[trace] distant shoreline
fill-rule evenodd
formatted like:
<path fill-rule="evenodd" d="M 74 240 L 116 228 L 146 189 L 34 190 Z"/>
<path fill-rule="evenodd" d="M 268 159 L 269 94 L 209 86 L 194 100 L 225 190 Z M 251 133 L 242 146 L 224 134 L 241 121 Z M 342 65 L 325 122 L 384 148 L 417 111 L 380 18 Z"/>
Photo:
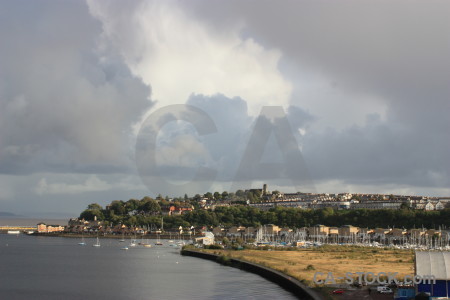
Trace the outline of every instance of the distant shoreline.
<path fill-rule="evenodd" d="M 116 234 L 105 234 L 107 235 L 99 234 L 101 235 L 93 234 L 83 234 L 61 233 L 39 233 L 34 233 L 29 235 L 32 236 L 55 237 L 80 238 L 99 238 L 104 239 L 102 238 L 109 239 L 123 239 L 127 240 L 134 239 L 138 240 L 141 239 L 152 239 L 173 240 L 175 241 L 180 239 L 183 240 L 188 240 L 199 237 L 202 237 L 202 235 L 195 235 L 182 234 L 181 236 L 177 235 L 165 234 L 157 234 L 135 235 L 137 236 L 131 235 L 126 235 L 124 236 Z M 21 235 L 28 235 L 26 234 L 21 232 Z M 6 232 L 3 233 L 6 234 Z"/>
<path fill-rule="evenodd" d="M 47 224 L 67 226 L 68 220 L 66 219 L 59 219 L 33 218 L 16 216 L 12 217 L 0 216 L 0 226 L 4 227 L 8 226 L 15 227 L 36 227 L 38 223 L 42 222 Z"/>

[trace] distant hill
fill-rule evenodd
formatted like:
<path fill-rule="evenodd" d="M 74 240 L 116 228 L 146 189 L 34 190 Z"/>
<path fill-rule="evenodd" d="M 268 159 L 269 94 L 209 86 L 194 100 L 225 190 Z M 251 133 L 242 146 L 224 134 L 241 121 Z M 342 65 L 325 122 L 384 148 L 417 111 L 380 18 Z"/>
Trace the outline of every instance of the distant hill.
<path fill-rule="evenodd" d="M 8 212 L 4 212 L 0 211 L 0 217 L 17 217 L 17 215 L 13 213 Z"/>

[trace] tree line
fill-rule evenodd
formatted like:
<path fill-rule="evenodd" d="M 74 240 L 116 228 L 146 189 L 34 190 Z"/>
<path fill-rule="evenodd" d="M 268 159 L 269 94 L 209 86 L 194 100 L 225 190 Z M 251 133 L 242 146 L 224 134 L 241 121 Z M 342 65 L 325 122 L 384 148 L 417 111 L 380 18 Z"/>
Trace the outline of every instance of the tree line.
<path fill-rule="evenodd" d="M 273 224 L 284 227 L 298 228 L 321 224 L 328 226 L 335 226 L 350 225 L 371 228 L 381 227 L 385 228 L 389 227 L 404 228 L 429 228 L 450 227 L 450 209 L 435 211 L 412 210 L 405 206 L 398 210 L 385 209 L 375 210 L 360 209 L 350 210 L 335 210 L 331 208 L 317 209 L 316 210 L 295 208 L 277 207 L 266 211 L 244 205 L 218 207 L 214 210 L 196 209 L 181 215 L 169 216 L 164 216 L 164 228 L 173 228 L 195 226 L 222 226 L 226 227 L 235 226 L 255 227 L 266 224 Z M 113 201 L 105 208 L 98 204 L 91 204 L 79 215 L 86 220 L 98 219 L 111 226 L 122 224 L 129 226 L 147 226 L 154 225 L 159 228 L 161 223 L 161 207 L 168 206 L 179 206 L 192 205 L 197 206 L 196 199 L 179 198 L 169 201 L 161 197 L 154 199 L 145 196 L 142 200 L 132 199 L 125 201 L 117 200 Z"/>

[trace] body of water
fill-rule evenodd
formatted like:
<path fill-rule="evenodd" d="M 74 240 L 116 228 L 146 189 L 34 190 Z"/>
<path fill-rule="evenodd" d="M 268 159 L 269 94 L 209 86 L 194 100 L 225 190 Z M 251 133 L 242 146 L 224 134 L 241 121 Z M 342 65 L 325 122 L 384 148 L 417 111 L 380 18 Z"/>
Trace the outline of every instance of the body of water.
<path fill-rule="evenodd" d="M 78 246 L 79 239 L 28 236 L 0 235 L 0 299 L 271 299 L 296 299 L 292 294 L 257 275 L 197 258 L 181 256 L 178 249 L 171 247 L 166 240 L 163 246 L 156 246 L 152 240 L 152 248 L 136 247 L 121 251 L 122 247 L 129 244 L 130 239 L 124 243 L 114 239 L 100 239 L 101 247 L 92 247 L 95 239 L 85 239 L 86 246 Z"/>

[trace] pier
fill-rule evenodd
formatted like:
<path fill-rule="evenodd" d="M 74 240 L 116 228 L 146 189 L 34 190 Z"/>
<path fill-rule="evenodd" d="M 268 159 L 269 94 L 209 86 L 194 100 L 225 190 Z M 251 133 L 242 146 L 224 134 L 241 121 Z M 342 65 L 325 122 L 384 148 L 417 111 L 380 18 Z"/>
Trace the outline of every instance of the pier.
<path fill-rule="evenodd" d="M 0 226 L 0 233 L 5 234 L 9 233 L 7 232 L 17 231 L 21 233 L 27 232 L 29 231 L 33 231 L 33 232 L 37 230 L 37 227 L 35 226 Z"/>

